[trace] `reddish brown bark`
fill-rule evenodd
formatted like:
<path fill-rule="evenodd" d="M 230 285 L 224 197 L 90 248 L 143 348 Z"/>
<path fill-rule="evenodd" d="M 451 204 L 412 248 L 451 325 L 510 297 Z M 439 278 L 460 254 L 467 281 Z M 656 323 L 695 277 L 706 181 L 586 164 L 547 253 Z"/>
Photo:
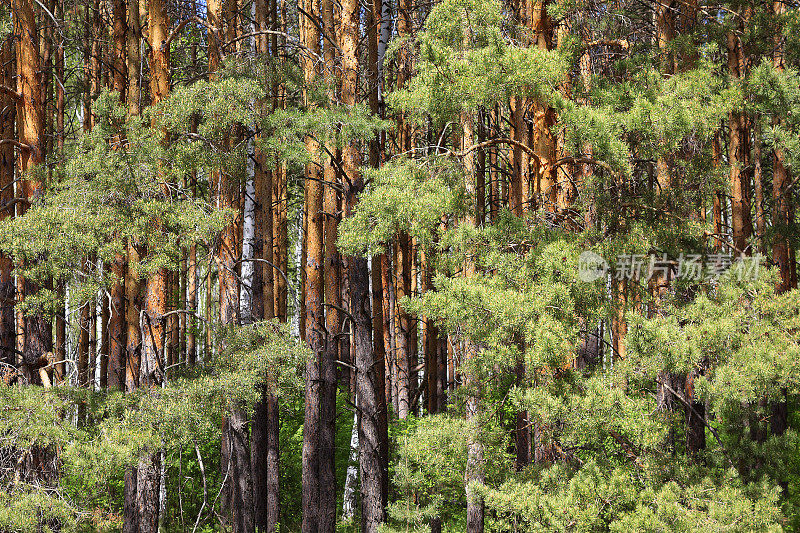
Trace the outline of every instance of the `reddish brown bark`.
<path fill-rule="evenodd" d="M 335 517 L 335 509 L 320 508 L 321 501 L 328 502 L 327 498 L 320 498 L 321 484 L 320 468 L 323 461 L 327 461 L 320 443 L 324 390 L 323 381 L 325 358 L 325 320 L 323 303 L 324 291 L 324 220 L 323 205 L 324 189 L 321 182 L 323 177 L 314 162 L 305 165 L 305 256 L 303 260 L 304 284 L 304 335 L 312 354 L 306 366 L 305 407 L 302 458 L 302 533 L 330 532 L 323 527 L 329 523 L 331 514 Z M 320 6 L 318 0 L 303 0 L 303 13 L 300 17 L 300 42 L 318 55 L 320 51 Z M 313 106 L 309 93 L 320 74 L 315 59 L 304 55 L 301 65 L 304 77 L 303 98 L 305 106 Z M 310 137 L 306 138 L 306 148 L 311 157 L 319 162 L 320 145 L 317 141 Z"/>
<path fill-rule="evenodd" d="M 780 294 L 793 288 L 792 275 L 793 260 L 791 256 L 789 243 L 787 237 L 791 221 L 790 212 L 790 199 L 791 193 L 788 188 L 790 181 L 790 177 L 783 148 L 778 146 L 774 149 L 773 166 L 773 184 L 772 188 L 773 210 L 773 226 L 776 230 L 772 250 L 772 258 L 778 269 L 780 276 L 776 289 Z M 776 69 L 781 71 L 785 69 L 785 59 L 784 54 L 785 38 L 781 31 L 777 31 L 773 56 L 773 65 Z M 783 2 L 775 1 L 773 8 L 774 13 L 779 21 L 785 14 L 786 7 Z M 776 124 L 780 125 L 780 119 L 776 119 Z"/>
<path fill-rule="evenodd" d="M 749 177 L 745 169 L 748 164 L 747 140 L 749 136 L 746 117 L 743 111 L 735 109 L 729 113 L 728 122 L 729 131 L 728 144 L 729 175 L 731 191 L 731 217 L 732 243 L 737 253 L 748 252 L 748 241 L 751 231 L 749 189 Z M 729 32 L 727 39 L 728 63 L 729 72 L 734 79 L 744 79 L 746 75 L 745 71 L 743 49 L 737 33 Z"/>
<path fill-rule="evenodd" d="M 17 101 L 17 109 L 16 124 L 18 141 L 27 148 L 21 149 L 17 159 L 22 180 L 20 184 L 21 196 L 25 201 L 17 204 L 17 216 L 24 214 L 27 205 L 43 194 L 43 181 L 29 173 L 44 161 L 44 105 L 42 85 L 42 73 L 37 40 L 38 36 L 36 19 L 34 11 L 35 0 L 14 0 L 12 4 L 15 25 L 14 29 L 16 40 L 17 92 L 21 96 Z M 18 348 L 22 354 L 22 362 L 29 368 L 34 367 L 38 359 L 52 347 L 51 331 L 49 325 L 41 313 L 33 312 L 24 317 L 18 311 Z M 24 300 L 25 296 L 37 293 L 39 288 L 22 276 L 18 276 L 17 288 L 18 300 Z"/>

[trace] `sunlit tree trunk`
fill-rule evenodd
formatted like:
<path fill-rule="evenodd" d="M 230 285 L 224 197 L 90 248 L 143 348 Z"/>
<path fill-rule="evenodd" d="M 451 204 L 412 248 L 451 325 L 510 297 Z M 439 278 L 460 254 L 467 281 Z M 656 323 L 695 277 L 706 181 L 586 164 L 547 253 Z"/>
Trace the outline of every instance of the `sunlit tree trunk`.
<path fill-rule="evenodd" d="M 383 471 L 385 467 L 382 447 L 385 437 L 385 409 L 382 373 L 376 370 L 384 364 L 375 358 L 372 335 L 372 315 L 369 288 L 369 270 L 366 258 L 349 257 L 347 261 L 351 293 L 350 310 L 354 320 L 354 337 L 356 396 L 359 408 L 358 416 L 359 469 L 361 489 L 361 532 L 376 533 L 386 517 L 386 506 Z M 359 38 L 359 6 L 357 0 L 346 0 L 342 3 L 340 33 L 340 47 L 342 55 L 342 104 L 353 107 L 357 103 L 359 62 L 358 48 Z M 356 141 L 352 141 L 342 149 L 342 165 L 346 180 L 346 214 L 351 215 L 364 188 L 364 182 L 361 173 L 361 158 L 360 147 Z M 377 69 L 373 63 L 370 68 Z"/>
<path fill-rule="evenodd" d="M 13 0 L 12 7 L 15 25 L 17 80 L 17 92 L 19 96 L 16 107 L 17 114 L 16 119 L 17 135 L 21 148 L 17 160 L 21 180 L 19 189 L 22 202 L 17 204 L 17 216 L 24 215 L 28 205 L 43 193 L 43 181 L 29 173 L 44 162 L 44 148 L 43 121 L 44 105 L 42 86 L 42 73 L 37 39 L 38 35 L 33 0 Z M 23 370 L 28 373 L 28 379 L 32 377 L 30 369 L 34 368 L 40 357 L 51 350 L 52 341 L 50 328 L 42 313 L 34 311 L 24 317 L 18 309 L 18 336 L 17 347 L 22 355 Z M 18 299 L 20 303 L 26 296 L 38 293 L 38 286 L 18 275 L 17 287 Z"/>
<path fill-rule="evenodd" d="M 796 287 L 796 276 L 794 251 L 787 238 L 794 219 L 791 203 L 791 197 L 793 193 L 790 189 L 791 178 L 784 149 L 777 145 L 774 150 L 773 167 L 773 226 L 775 233 L 773 248 L 773 261 L 777 265 L 780 277 L 776 289 L 778 293 L 784 293 Z M 773 65 L 776 70 L 785 71 L 785 52 L 786 36 L 782 30 L 786 13 L 786 5 L 780 0 L 773 2 L 773 10 L 779 30 L 774 32 L 775 45 L 773 49 Z M 783 435 L 788 427 L 789 419 L 788 403 L 785 399 L 787 391 L 783 390 L 784 400 L 771 403 L 770 430 L 775 435 Z M 780 125 L 781 121 L 777 119 L 774 124 Z"/>
<path fill-rule="evenodd" d="M 729 133 L 728 142 L 728 160 L 730 168 L 729 173 L 731 192 L 731 212 L 732 242 L 736 253 L 750 252 L 747 248 L 751 231 L 749 191 L 749 179 L 746 169 L 749 161 L 747 145 L 749 134 L 746 117 L 743 111 L 734 109 L 729 113 L 728 124 Z M 727 38 L 727 59 L 730 75 L 736 80 L 743 80 L 746 76 L 744 54 L 738 32 L 729 32 Z"/>
<path fill-rule="evenodd" d="M 328 533 L 332 530 L 323 528 L 330 520 L 331 512 L 335 517 L 335 509 L 320 509 L 321 491 L 334 489 L 321 487 L 320 467 L 322 462 L 329 460 L 320 445 L 322 403 L 325 391 L 322 384 L 325 353 L 325 320 L 323 303 L 324 291 L 324 217 L 323 206 L 324 188 L 322 182 L 323 177 L 314 162 L 319 162 L 320 147 L 318 142 L 309 135 L 306 139 L 306 148 L 313 161 L 306 165 L 305 174 L 305 255 L 303 265 L 304 272 L 305 340 L 308 344 L 312 354 L 306 366 L 305 407 L 302 458 L 302 533 Z M 316 54 L 320 54 L 320 5 L 318 0 L 304 0 L 302 4 L 304 13 L 300 17 L 300 35 L 301 43 Z M 306 107 L 314 107 L 310 92 L 312 87 L 319 77 L 318 65 L 315 58 L 304 53 L 301 65 L 304 79 L 303 102 Z"/>

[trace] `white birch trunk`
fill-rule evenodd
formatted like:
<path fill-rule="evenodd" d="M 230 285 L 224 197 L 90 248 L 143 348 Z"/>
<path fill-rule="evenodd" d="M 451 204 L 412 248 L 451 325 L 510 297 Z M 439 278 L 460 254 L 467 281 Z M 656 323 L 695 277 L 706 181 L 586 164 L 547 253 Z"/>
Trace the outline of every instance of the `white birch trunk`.
<path fill-rule="evenodd" d="M 356 408 L 352 427 L 350 445 L 350 451 L 343 494 L 343 500 L 342 517 L 345 522 L 352 520 L 355 515 L 357 500 L 358 460 L 359 449 L 358 426 L 358 412 Z M 356 397 L 356 406 L 358 402 Z"/>
<path fill-rule="evenodd" d="M 252 282 L 254 266 L 253 261 L 255 230 L 254 177 L 255 166 L 254 161 L 254 148 L 252 139 L 248 141 L 247 156 L 247 179 L 245 189 L 245 198 L 243 212 L 243 228 L 241 272 L 242 286 L 240 293 L 240 308 L 241 318 L 244 323 L 252 322 Z"/>
<path fill-rule="evenodd" d="M 300 212 L 297 227 L 298 237 L 295 246 L 294 254 L 295 264 L 299 266 L 297 273 L 296 287 L 302 287 L 302 270 L 304 266 L 302 263 L 302 245 L 304 237 L 303 232 L 303 214 Z M 298 299 L 295 300 L 294 311 L 292 314 L 292 322 L 291 329 L 292 335 L 296 338 L 300 338 L 300 333 L 299 329 L 300 323 L 301 304 L 298 294 Z"/>

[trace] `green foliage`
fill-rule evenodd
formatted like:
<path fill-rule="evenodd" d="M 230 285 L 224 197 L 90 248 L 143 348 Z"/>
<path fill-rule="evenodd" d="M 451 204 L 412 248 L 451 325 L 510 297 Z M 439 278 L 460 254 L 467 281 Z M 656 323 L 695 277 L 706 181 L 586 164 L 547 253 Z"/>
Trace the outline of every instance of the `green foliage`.
<path fill-rule="evenodd" d="M 269 385 L 285 402 L 298 398 L 302 388 L 301 371 L 308 355 L 307 348 L 291 337 L 286 326 L 273 322 L 262 322 L 226 331 L 225 348 L 215 361 L 194 370 L 193 375 L 178 378 L 161 387 L 124 394 L 117 392 L 95 392 L 67 387 L 42 390 L 30 387 L 1 387 L 0 392 L 3 408 L 0 424 L 4 454 L 17 449 L 7 460 L 13 462 L 26 453 L 53 458 L 62 480 L 48 488 L 15 479 L 15 471 L 24 473 L 29 466 L 19 463 L 0 477 L 0 501 L 11 502 L 0 515 L 0 524 L 5 530 L 36 531 L 39 524 L 55 524 L 63 531 L 110 531 L 119 527 L 116 517 L 121 515 L 121 491 L 109 496 L 108 487 L 120 487 L 121 474 L 144 454 L 163 451 L 169 470 L 186 468 L 196 476 L 200 476 L 196 455 L 205 456 L 205 473 L 208 491 L 219 487 L 218 475 L 219 429 L 223 416 L 234 402 L 251 413 L 261 387 Z M 76 426 L 73 419 L 87 416 L 89 417 Z M 201 507 L 196 502 L 191 508 L 197 513 Z M 209 500 L 203 512 L 211 512 Z"/>
<path fill-rule="evenodd" d="M 437 125 L 447 124 L 462 111 L 472 111 L 482 106 L 488 108 L 498 102 L 506 101 L 513 95 L 541 98 L 549 102 L 556 98 L 556 87 L 565 75 L 567 64 L 558 53 L 542 51 L 536 47 L 520 47 L 509 41 L 503 30 L 506 15 L 500 3 L 493 0 L 445 0 L 436 4 L 426 19 L 425 29 L 416 36 L 416 43 L 408 43 L 398 40 L 393 42 L 393 52 L 398 54 L 401 47 L 417 46 L 419 50 L 419 59 L 415 66 L 415 74 L 406 87 L 388 95 L 387 103 L 398 110 L 432 118 Z"/>
<path fill-rule="evenodd" d="M 179 157 L 179 143 L 165 144 L 161 128 L 145 126 L 148 118 L 127 118 L 114 93 L 106 93 L 94 104 L 98 117 L 96 128 L 80 137 L 62 176 L 41 196 L 34 201 L 24 217 L 6 218 L 0 225 L 0 246 L 13 257 L 20 272 L 28 279 L 40 282 L 69 283 L 78 302 L 84 301 L 100 287 L 107 287 L 116 281 L 109 270 L 98 268 L 98 264 L 111 264 L 117 255 L 124 255 L 126 245 L 131 242 L 144 252 L 141 263 L 128 266 L 143 278 L 158 269 L 174 267 L 179 263 L 182 247 L 210 240 L 224 225 L 231 216 L 230 212 L 217 209 L 200 199 L 196 199 L 186 187 L 190 175 L 197 167 L 184 166 L 185 158 Z M 54 307 L 53 292 L 41 291 L 24 301 L 27 306 Z"/>
<path fill-rule="evenodd" d="M 459 167 L 454 161 L 440 157 L 421 160 L 403 158 L 390 162 L 378 169 L 365 169 L 365 178 L 369 184 L 369 193 L 363 196 L 354 215 L 342 220 L 338 244 L 343 251 L 363 255 L 371 255 L 385 248 L 386 243 L 399 232 L 404 232 L 417 238 L 423 246 L 432 246 L 438 229 L 442 213 L 459 213 L 463 208 L 465 194 Z"/>
<path fill-rule="evenodd" d="M 780 531 L 776 491 L 765 485 L 743 486 L 734 474 L 719 480 L 705 479 L 687 486 L 670 481 L 662 485 L 643 482 L 640 474 L 627 468 L 604 469 L 589 461 L 574 471 L 562 465 L 555 465 L 542 472 L 537 482 L 510 481 L 495 489 L 487 488 L 483 491 L 488 509 L 497 513 L 497 519 L 490 521 L 489 531 L 505 531 L 516 528 L 532 531 L 691 531 L 695 532 L 730 531 Z"/>
<path fill-rule="evenodd" d="M 466 468 L 468 436 L 477 431 L 486 448 L 487 483 L 496 483 L 508 474 L 507 433 L 496 425 L 496 420 L 482 420 L 480 424 L 470 424 L 461 418 L 445 415 L 436 415 L 418 419 L 414 418 L 403 422 L 396 430 L 394 437 L 397 448 L 393 485 L 398 497 L 389 507 L 391 521 L 385 531 L 428 531 L 430 519 L 438 516 L 453 529 L 462 519 L 461 514 L 466 502 L 464 490 L 464 476 Z"/>

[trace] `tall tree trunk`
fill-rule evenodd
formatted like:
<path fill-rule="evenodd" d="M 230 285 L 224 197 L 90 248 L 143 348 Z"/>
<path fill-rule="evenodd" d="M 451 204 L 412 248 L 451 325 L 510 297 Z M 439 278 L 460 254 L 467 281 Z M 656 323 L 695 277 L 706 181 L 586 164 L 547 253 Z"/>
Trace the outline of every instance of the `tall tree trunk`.
<path fill-rule="evenodd" d="M 750 204 L 748 195 L 749 187 L 748 175 L 746 169 L 748 162 L 747 144 L 749 135 L 745 113 L 739 110 L 734 110 L 729 113 L 728 126 L 729 126 L 728 155 L 730 169 L 729 173 L 731 190 L 731 211 L 732 243 L 737 253 L 749 252 L 747 242 L 750 236 Z M 728 65 L 729 71 L 732 77 L 737 80 L 743 80 L 746 76 L 742 45 L 736 32 L 730 32 L 727 37 Z"/>
<path fill-rule="evenodd" d="M 361 532 L 376 533 L 386 517 L 385 480 L 383 473 L 386 466 L 384 462 L 383 444 L 387 438 L 385 422 L 386 418 L 383 388 L 383 377 L 377 369 L 384 364 L 382 360 L 376 360 L 373 349 L 372 328 L 372 315 L 369 290 L 370 275 L 367 260 L 362 257 L 349 257 L 347 260 L 351 293 L 350 310 L 353 317 L 354 338 L 356 394 L 359 409 L 358 414 L 359 469 L 361 484 Z M 342 101 L 344 105 L 353 106 L 357 103 L 359 60 L 358 54 L 359 32 L 359 6 L 357 0 L 345 0 L 342 5 L 341 15 L 340 48 L 342 52 Z M 346 189 L 346 211 L 348 216 L 354 211 L 359 195 L 364 191 L 364 182 L 360 170 L 362 153 L 354 140 L 343 148 L 342 166 L 348 185 Z"/>
<path fill-rule="evenodd" d="M 773 227 L 776 231 L 773 247 L 773 260 L 778 267 L 780 277 L 775 290 L 780 294 L 788 291 L 797 286 L 794 251 L 786 236 L 790 234 L 794 219 L 791 202 L 790 177 L 783 148 L 776 145 L 773 161 L 773 200 L 774 206 Z M 775 32 L 775 45 L 773 49 L 773 67 L 780 71 L 785 70 L 785 36 L 782 30 L 787 8 L 782 1 L 777 0 L 772 4 L 779 30 Z M 773 435 L 783 435 L 788 427 L 789 412 L 785 389 L 782 400 L 771 404 L 770 428 Z M 776 125 L 780 125 L 780 119 L 776 119 Z M 761 141 L 756 137 L 756 143 Z"/>
<path fill-rule="evenodd" d="M 478 378 L 472 374 L 473 370 L 468 370 L 465 374 L 465 387 L 467 391 L 466 408 L 466 421 L 475 426 L 468 434 L 468 450 L 465 480 L 467 502 L 466 533 L 482 533 L 484 529 L 484 502 L 475 489 L 474 484 L 483 484 L 485 475 L 484 468 L 484 451 L 479 430 L 481 411 L 480 384 Z M 464 151 L 474 144 L 474 127 L 472 114 L 466 111 L 461 112 L 462 140 L 461 150 Z M 465 177 L 468 195 L 474 199 L 475 185 L 475 169 L 474 152 L 466 155 L 464 159 Z M 476 358 L 478 349 L 468 338 L 461 339 L 464 349 L 464 359 L 469 369 L 470 359 Z M 470 277 L 474 275 L 475 267 L 473 262 L 468 258 L 464 276 Z M 467 217 L 466 224 L 474 225 L 477 218 L 473 207 Z M 464 28 L 466 44 L 471 42 L 470 32 Z"/>
<path fill-rule="evenodd" d="M 479 348 L 468 338 L 463 338 L 458 340 L 463 348 L 463 358 L 466 370 L 464 384 L 467 396 L 465 409 L 467 423 L 472 426 L 467 436 L 467 463 L 464 477 L 467 502 L 466 517 L 466 533 L 482 533 L 484 529 L 484 501 L 476 491 L 475 484 L 483 484 L 485 476 L 484 465 L 484 448 L 480 433 L 481 417 L 481 389 L 480 379 L 475 373 L 473 366 L 477 357 Z M 469 198 L 473 199 L 473 204 L 468 208 L 465 223 L 469 226 L 475 226 L 478 216 L 478 209 L 474 202 L 476 197 L 476 169 L 475 152 L 467 150 L 475 144 L 474 116 L 471 111 L 464 109 L 460 115 L 461 137 L 461 150 L 467 154 L 463 158 L 466 191 Z M 472 29 L 463 18 L 462 31 L 463 47 L 465 51 L 472 47 Z M 465 258 L 464 276 L 469 279 L 475 275 L 475 265 L 473 259 Z"/>
<path fill-rule="evenodd" d="M 263 257 L 268 262 L 263 265 L 263 272 L 265 317 L 277 317 L 282 323 L 287 321 L 287 299 L 288 295 L 286 277 L 288 271 L 287 212 L 288 193 L 284 177 L 285 171 L 284 162 L 278 162 L 271 171 L 265 170 L 264 176 L 265 180 L 263 193 L 260 197 L 264 215 L 264 234 Z M 266 532 L 273 533 L 278 530 L 280 519 L 280 411 L 277 397 L 274 390 L 269 388 L 266 400 L 267 405 L 266 420 L 267 440 L 266 475 L 267 502 Z M 269 0 L 270 12 L 270 22 L 273 29 L 280 32 L 277 0 Z M 286 91 L 282 84 L 273 85 L 273 110 L 286 104 L 281 93 Z M 273 34 L 270 43 L 270 53 L 274 62 L 280 63 L 277 35 Z M 285 13 L 285 5 L 281 1 L 281 14 Z M 268 386 L 272 386 L 272 382 L 268 380 Z"/>
<path fill-rule="evenodd" d="M 335 164 L 336 150 L 334 139 L 325 139 L 326 145 L 322 152 L 324 180 L 323 202 L 324 254 L 323 274 L 325 327 L 324 352 L 320 358 L 320 393 L 318 447 L 319 451 L 319 494 L 318 498 L 319 520 L 319 532 L 335 531 L 336 517 L 335 437 L 337 380 L 336 361 L 339 357 L 340 337 L 342 318 L 339 311 L 342 307 L 341 296 L 341 279 L 340 256 L 336 247 L 338 232 L 339 204 L 337 190 L 339 186 Z M 338 94 L 338 81 L 334 76 L 334 71 L 337 67 L 336 35 L 333 0 L 320 0 L 320 8 L 322 19 L 324 64 L 322 77 L 326 87 L 329 100 L 336 101 Z"/>
<path fill-rule="evenodd" d="M 251 446 L 254 513 L 254 525 L 257 531 L 274 533 L 279 521 L 279 467 L 278 462 L 279 442 L 279 427 L 277 399 L 272 389 L 274 380 L 272 376 L 266 376 L 266 382 L 262 387 L 260 401 L 255 405 L 251 437 Z M 255 227 L 254 256 L 252 283 L 252 317 L 254 321 L 275 318 L 276 299 L 274 294 L 275 276 L 281 276 L 275 268 L 273 224 L 273 169 L 267 168 L 265 156 L 257 146 L 255 152 L 254 192 Z M 263 0 L 255 3 L 257 28 L 267 29 L 267 8 Z M 257 52 L 264 55 L 270 52 L 268 39 L 264 37 L 257 40 Z M 270 4 L 269 15 L 274 29 L 276 17 L 274 0 Z M 273 103 L 261 102 L 262 110 L 275 107 L 277 94 L 273 94 Z"/>
<path fill-rule="evenodd" d="M 14 298 L 15 287 L 12 272 L 12 261 L 10 256 L 0 253 L 0 350 L 0 360 L 10 365 L 14 365 L 16 361 L 15 352 L 15 341 Z M 13 184 L 15 176 L 14 168 L 15 162 L 13 145 L 7 143 L 0 146 L 0 209 L 0 220 L 13 216 L 14 189 Z M 15 103 L 10 95 L 4 93 L 0 98 L 0 136 L 4 139 L 15 139 Z M 0 49 L 0 58 L 2 58 L 2 86 L 13 87 L 15 74 L 14 49 L 10 40 L 6 40 Z"/>
<path fill-rule="evenodd" d="M 127 258 L 124 252 L 116 255 L 111 265 L 111 272 L 115 279 L 110 290 L 110 302 L 108 326 L 108 377 L 109 387 L 125 391 L 125 364 L 126 342 L 125 335 L 126 331 L 125 288 L 125 280 L 127 273 Z M 127 55 L 126 40 L 127 28 L 125 0 L 113 0 L 112 7 L 113 27 L 112 31 L 113 45 L 113 88 L 119 95 L 121 102 L 125 101 L 127 85 Z"/>
<path fill-rule="evenodd" d="M 221 468 L 228 481 L 222 490 L 221 507 L 229 526 L 237 533 L 246 533 L 253 530 L 253 504 L 250 454 L 248 438 L 249 431 L 246 414 L 241 406 L 233 406 L 223 422 Z M 216 170 L 212 173 L 211 180 L 218 208 L 231 209 L 236 213 L 236 219 L 223 228 L 219 240 L 217 259 L 219 285 L 220 323 L 228 327 L 240 321 L 239 288 L 237 280 L 237 236 L 238 228 L 236 222 L 241 216 L 239 209 L 239 182 L 223 170 Z M 222 29 L 225 25 L 229 33 L 235 33 L 235 8 L 229 0 L 224 7 L 219 1 L 209 1 L 207 5 L 208 20 L 214 30 L 209 31 L 208 47 L 209 73 L 212 81 L 216 79 L 222 56 Z M 226 137 L 225 144 L 229 142 L 230 132 Z"/>
<path fill-rule="evenodd" d="M 384 317 L 389 316 L 385 307 L 384 292 L 381 277 L 384 256 L 378 254 L 372 258 L 371 269 L 373 342 L 373 366 L 375 374 L 375 388 L 377 407 L 378 440 L 380 459 L 380 483 L 382 508 L 386 506 L 388 499 L 388 409 L 386 379 L 386 339 L 390 332 L 385 329 Z M 368 46 L 367 73 L 369 84 L 369 106 L 375 116 L 381 116 L 381 96 L 380 91 L 383 84 L 381 64 L 380 44 L 381 30 L 388 25 L 388 14 L 384 16 L 384 0 L 374 0 L 368 10 L 367 28 L 375 28 L 368 35 Z M 381 132 L 370 142 L 369 163 L 374 168 L 379 168 L 382 153 Z M 356 338 L 356 363 L 358 363 L 358 342 Z M 362 509 L 362 517 L 369 515 Z M 362 522 L 362 527 L 365 531 L 367 527 Z M 362 494 L 362 506 L 364 497 Z"/>
<path fill-rule="evenodd" d="M 19 172 L 22 177 L 20 185 L 21 196 L 24 202 L 17 204 L 17 216 L 24 214 L 29 204 L 43 194 L 43 181 L 29 173 L 37 166 L 44 162 L 44 148 L 43 121 L 44 105 L 42 86 L 42 74 L 37 39 L 38 35 L 34 10 L 34 0 L 14 0 L 12 4 L 15 26 L 16 45 L 17 91 L 21 97 L 17 100 L 17 134 L 19 141 L 23 146 L 18 157 Z M 40 357 L 51 349 L 52 341 L 49 326 L 42 313 L 35 311 L 23 317 L 18 310 L 18 324 L 21 328 L 22 337 L 18 339 L 18 346 L 21 345 L 22 361 L 26 368 L 33 368 Z M 38 286 L 18 275 L 18 301 L 23 301 L 26 296 L 37 294 Z"/>
<path fill-rule="evenodd" d="M 318 166 L 312 161 L 305 168 L 305 255 L 303 263 L 304 279 L 304 316 L 305 340 L 308 344 L 312 354 L 306 366 L 305 407 L 302 458 L 302 533 L 329 533 L 331 529 L 323 529 L 329 520 L 330 510 L 335 516 L 335 510 L 321 509 L 321 486 L 320 465 L 331 458 L 325 457 L 320 440 L 322 422 L 320 418 L 323 407 L 325 390 L 322 382 L 326 355 L 325 338 L 325 320 L 323 303 L 324 291 L 324 222 L 323 203 L 324 191 Z M 318 0 L 304 0 L 300 23 L 300 36 L 302 44 L 318 55 L 320 51 L 320 6 Z M 319 72 L 315 59 L 305 55 L 301 63 L 304 77 L 303 102 L 307 107 L 314 107 L 310 95 L 313 84 L 318 80 Z M 320 146 L 318 142 L 310 136 L 306 138 L 306 148 L 312 159 L 319 163 Z"/>
<path fill-rule="evenodd" d="M 141 347 L 139 366 L 139 387 L 159 387 L 163 381 L 164 329 L 164 315 L 167 310 L 167 271 L 163 268 L 150 275 L 144 284 L 142 301 L 143 311 L 141 318 L 136 317 L 142 331 L 134 336 L 140 337 Z M 154 533 L 158 531 L 159 516 L 160 452 L 152 450 L 141 458 L 137 468 L 136 498 L 138 511 L 138 533 Z M 150 64 L 150 93 L 152 104 L 155 105 L 168 96 L 170 83 L 169 50 L 159 46 L 154 46 L 151 51 Z M 162 0 L 149 0 L 148 11 L 148 33 L 151 42 L 162 43 L 166 41 L 169 27 L 166 6 Z M 154 231 L 160 231 L 160 221 L 156 221 Z M 127 313 L 131 319 L 134 313 Z M 136 287 L 131 286 L 131 290 L 135 291 Z M 129 101 L 129 111 L 132 109 Z"/>
<path fill-rule="evenodd" d="M 791 222 L 789 211 L 791 192 L 788 187 L 791 180 L 787 167 L 785 153 L 782 147 L 776 146 L 773 159 L 773 185 L 772 189 L 774 238 L 772 252 L 773 261 L 777 265 L 780 276 L 776 289 L 780 293 L 790 290 L 792 286 L 790 247 L 787 237 Z M 773 66 L 780 71 L 785 70 L 785 36 L 780 32 L 776 32 L 775 45 L 773 55 Z M 780 1 L 775 1 L 773 8 L 775 16 L 780 20 L 785 14 L 785 5 Z M 776 119 L 776 125 L 780 125 L 780 119 Z"/>

